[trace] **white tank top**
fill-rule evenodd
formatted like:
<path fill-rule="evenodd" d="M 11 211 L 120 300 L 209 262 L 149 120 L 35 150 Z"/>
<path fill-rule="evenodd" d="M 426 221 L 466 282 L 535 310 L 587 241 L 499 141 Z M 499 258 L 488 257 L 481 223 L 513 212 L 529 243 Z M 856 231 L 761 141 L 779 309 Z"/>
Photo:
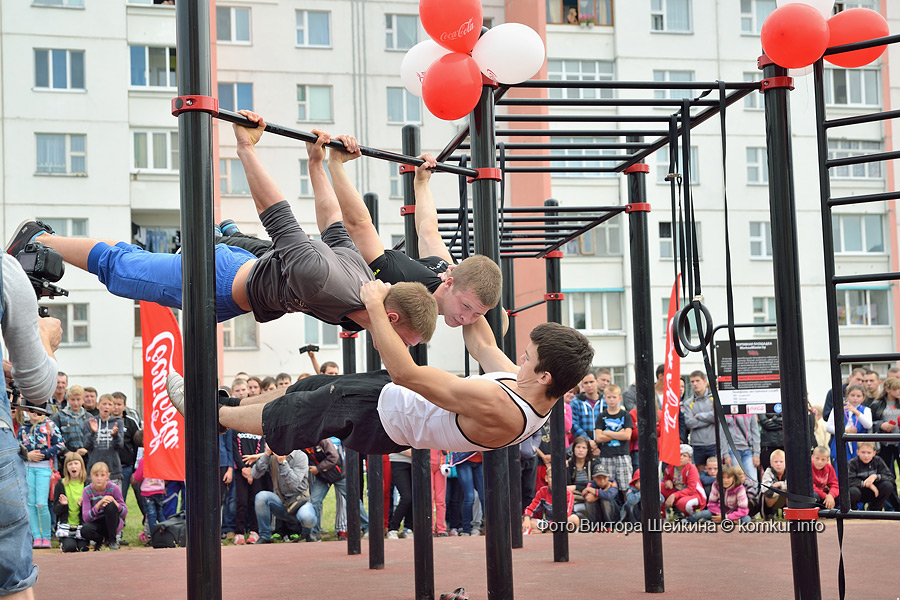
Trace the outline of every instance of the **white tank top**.
<path fill-rule="evenodd" d="M 418 449 L 439 449 L 447 451 L 483 451 L 497 449 L 479 445 L 468 439 L 459 427 L 457 414 L 439 407 L 413 391 L 390 382 L 383 388 L 378 400 L 378 410 L 383 427 L 390 438 L 398 444 Z M 521 433 L 506 445 L 515 445 L 528 438 L 548 420 L 549 414 L 541 415 L 525 400 L 511 390 L 502 380 L 516 380 L 516 375 L 512 373 L 496 372 L 469 377 L 490 380 L 504 390 L 512 402 L 516 404 L 523 416 L 523 425 Z"/>

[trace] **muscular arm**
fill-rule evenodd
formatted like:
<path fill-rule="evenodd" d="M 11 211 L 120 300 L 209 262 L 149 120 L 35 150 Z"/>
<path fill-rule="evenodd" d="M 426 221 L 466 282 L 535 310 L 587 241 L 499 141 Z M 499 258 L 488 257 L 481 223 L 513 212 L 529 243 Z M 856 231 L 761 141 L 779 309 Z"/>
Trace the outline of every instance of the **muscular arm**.
<path fill-rule="evenodd" d="M 242 164 L 258 214 L 262 213 L 268 208 L 276 204 L 284 199 L 282 192 L 269 174 L 264 168 L 255 151 L 255 145 L 262 135 L 265 125 L 261 117 L 248 111 L 238 111 L 260 125 L 254 129 L 234 124 L 234 132 L 237 144 L 237 154 Z"/>
<path fill-rule="evenodd" d="M 519 369 L 497 346 L 493 332 L 483 316 L 470 325 L 463 326 L 463 335 L 467 350 L 476 360 L 486 372 L 504 372 L 517 373 Z"/>
<path fill-rule="evenodd" d="M 351 152 L 343 152 L 333 148 L 329 154 L 328 167 L 331 174 L 334 188 L 343 218 L 345 227 L 353 242 L 358 248 L 366 263 L 370 263 L 384 253 L 384 245 L 373 223 L 361 196 L 353 184 L 344 166 L 345 162 L 358 156 L 358 146 L 355 139 L 348 136 L 337 136 Z"/>
<path fill-rule="evenodd" d="M 415 193 L 415 221 L 419 253 L 420 257 L 431 256 L 438 256 L 453 265 L 453 260 L 450 253 L 439 232 L 437 211 L 433 195 L 430 188 L 431 171 L 429 167 L 434 166 L 435 162 L 434 158 L 428 154 L 420 156 L 427 162 L 416 169 L 414 185 Z"/>

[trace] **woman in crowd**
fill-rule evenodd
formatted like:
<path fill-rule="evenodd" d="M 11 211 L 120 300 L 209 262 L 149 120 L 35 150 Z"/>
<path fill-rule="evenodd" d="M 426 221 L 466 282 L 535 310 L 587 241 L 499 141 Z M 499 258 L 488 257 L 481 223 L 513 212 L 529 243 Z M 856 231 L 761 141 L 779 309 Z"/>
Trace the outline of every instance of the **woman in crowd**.
<path fill-rule="evenodd" d="M 896 433 L 900 432 L 898 425 L 900 421 L 900 378 L 890 377 L 883 382 L 883 394 L 869 406 L 872 413 L 873 425 L 873 433 Z M 898 453 L 898 442 L 882 441 L 878 454 L 889 469 L 893 473 L 895 463 L 900 461 L 900 453 Z"/>
<path fill-rule="evenodd" d="M 574 512 L 581 518 L 592 520 L 593 506 L 585 503 L 582 493 L 583 489 L 590 483 L 594 463 L 593 458 L 590 454 L 590 448 L 588 439 L 579 435 L 572 444 L 572 456 L 567 460 L 566 479 L 567 488 L 573 493 L 575 500 Z"/>

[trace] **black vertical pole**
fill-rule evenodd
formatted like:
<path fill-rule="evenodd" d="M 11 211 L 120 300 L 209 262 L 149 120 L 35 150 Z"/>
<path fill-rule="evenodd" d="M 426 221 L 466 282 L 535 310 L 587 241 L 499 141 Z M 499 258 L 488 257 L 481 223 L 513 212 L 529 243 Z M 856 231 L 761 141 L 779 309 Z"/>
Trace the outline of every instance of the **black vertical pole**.
<path fill-rule="evenodd" d="M 426 449 L 420 450 L 412 449 L 412 488 L 413 498 L 412 511 L 413 515 L 415 584 L 417 600 L 434 600 L 434 572 L 432 526 L 432 512 L 430 450 Z M 405 173 L 402 180 L 404 200 L 407 207 L 413 206 L 413 210 L 406 210 L 404 221 L 407 256 L 419 259 L 418 244 L 414 213 L 415 197 L 414 181 L 415 171 Z M 417 156 L 420 152 L 419 127 L 414 125 L 405 125 L 402 131 L 402 152 L 408 156 Z M 409 349 L 416 364 L 427 365 L 427 349 L 424 343 Z"/>
<path fill-rule="evenodd" d="M 506 448 L 484 453 L 484 472 L 487 587 L 489 600 L 505 600 L 513 598 L 512 556 L 511 549 L 510 520 L 505 513 L 508 509 L 509 478 Z M 486 256 L 499 264 L 500 256 L 497 181 L 489 176 L 473 181 L 473 224 L 476 252 Z M 477 169 L 491 169 L 496 168 L 493 88 L 485 85 L 479 103 L 470 115 L 470 134 L 472 158 L 472 166 Z M 497 307 L 487 313 L 486 317 L 500 348 L 502 333 L 502 318 Z"/>
<path fill-rule="evenodd" d="M 628 179 L 628 205 L 630 242 L 632 301 L 637 417 L 641 490 L 648 490 L 642 495 L 641 510 L 645 593 L 661 593 L 665 591 L 664 580 L 661 531 L 655 525 L 660 520 L 660 506 L 659 491 L 656 397 L 654 388 L 653 345 L 650 282 L 648 216 L 650 206 L 646 201 L 646 175 L 650 168 L 642 162 L 625 169 Z M 627 136 L 627 142 L 639 142 L 644 139 L 639 136 Z"/>
<path fill-rule="evenodd" d="M 383 470 L 382 455 L 367 455 L 367 481 L 369 528 L 369 568 L 375 570 L 384 569 L 385 560 L 384 549 L 384 535 Z M 378 353 L 373 344 L 372 335 L 366 334 L 366 371 L 374 371 L 380 369 L 381 365 Z M 364 200 L 376 229 L 379 222 L 377 193 L 365 193 Z"/>
<path fill-rule="evenodd" d="M 553 517 L 555 524 L 553 535 L 554 562 L 569 562 L 566 498 L 565 437 L 564 406 L 562 400 L 558 400 L 553 408 L 550 420 L 551 470 L 554 484 L 552 489 Z M 562 302 L 560 265 L 562 252 L 558 250 L 545 254 L 547 322 L 562 323 Z M 551 198 L 544 201 L 545 207 L 558 206 L 558 201 Z M 545 216 L 549 219 L 558 213 L 548 210 Z"/>
<path fill-rule="evenodd" d="M 185 395 L 195 400 L 212 399 L 215 395 L 217 379 L 216 335 L 215 277 L 212 239 L 213 211 L 212 117 L 204 112 L 188 111 L 179 115 L 181 220 L 183 255 L 184 357 L 192 357 L 185 361 Z M 186 402 L 185 471 L 188 540 L 187 553 L 187 597 L 192 600 L 222 598 L 220 534 L 220 511 L 217 410 L 215 402 Z M 209 3 L 204 1 L 180 2 L 176 12 L 177 72 L 178 95 L 211 96 Z"/>
<path fill-rule="evenodd" d="M 519 445 L 507 447 L 507 457 L 509 477 L 509 506 L 511 545 L 514 549 L 523 547 L 522 522 L 522 501 L 521 468 Z M 514 260 L 510 258 L 502 258 L 500 262 L 503 280 L 502 306 L 507 310 L 513 309 L 515 305 L 515 293 Z M 516 340 L 515 315 L 511 313 L 507 331 L 503 339 L 503 351 L 512 361 L 516 363 Z"/>
<path fill-rule="evenodd" d="M 358 452 L 345 446 L 345 458 L 344 456 L 347 526 L 347 549 L 348 555 L 356 555 L 361 553 L 361 545 L 360 484 L 360 458 Z M 356 343 L 358 336 L 357 332 L 342 331 L 340 335 L 343 341 L 343 354 L 344 374 L 356 373 Z"/>
<path fill-rule="evenodd" d="M 777 331 L 781 380 L 781 391 L 788 488 L 799 496 L 813 497 L 812 473 L 809 455 L 811 446 L 805 395 L 806 391 L 796 212 L 793 180 L 789 88 L 776 85 L 765 90 L 765 103 L 769 177 L 769 193 Z M 816 532 L 812 525 L 817 517 L 801 520 L 790 520 L 794 594 L 796 600 L 820 600 L 821 590 Z M 771 63 L 764 66 L 764 78 L 787 78 L 788 70 Z M 802 508 L 796 500 L 788 499 L 788 509 Z"/>

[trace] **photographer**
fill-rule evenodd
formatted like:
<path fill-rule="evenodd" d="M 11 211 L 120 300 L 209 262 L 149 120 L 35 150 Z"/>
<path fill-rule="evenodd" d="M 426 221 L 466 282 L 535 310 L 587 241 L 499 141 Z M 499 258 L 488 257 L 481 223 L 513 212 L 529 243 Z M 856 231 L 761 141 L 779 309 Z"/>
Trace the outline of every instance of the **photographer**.
<path fill-rule="evenodd" d="M 52 395 L 56 385 L 57 364 L 52 355 L 61 341 L 62 331 L 59 320 L 54 318 L 38 318 L 36 297 L 32 286 L 18 261 L 5 252 L 0 259 L 0 327 L 9 356 L 9 364 L 4 360 L 3 378 L 4 385 L 0 390 L 0 472 L 12 472 L 20 484 L 4 487 L 0 494 L 0 503 L 6 506 L 0 528 L 0 593 L 9 598 L 33 598 L 32 586 L 36 583 L 38 569 L 33 563 L 31 534 L 25 494 L 25 462 L 12 429 L 12 415 L 7 387 L 13 378 L 22 396 L 28 400 L 44 401 Z"/>

